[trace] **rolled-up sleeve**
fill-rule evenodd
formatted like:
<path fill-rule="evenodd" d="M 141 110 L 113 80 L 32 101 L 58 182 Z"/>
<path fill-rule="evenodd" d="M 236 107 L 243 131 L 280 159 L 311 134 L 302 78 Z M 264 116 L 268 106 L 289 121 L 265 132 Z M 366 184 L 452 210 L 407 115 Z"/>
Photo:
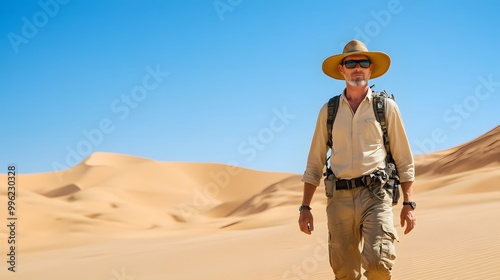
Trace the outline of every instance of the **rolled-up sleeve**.
<path fill-rule="evenodd" d="M 415 178 L 414 160 L 404 127 L 401 115 L 397 105 L 392 99 L 387 99 L 387 108 L 386 115 L 388 126 L 388 134 L 391 152 L 396 165 L 401 182 L 413 182 Z"/>
<path fill-rule="evenodd" d="M 328 104 L 326 103 L 321 109 L 318 116 L 314 134 L 313 136 L 307 161 L 306 170 L 303 176 L 302 181 L 317 186 L 319 185 L 322 177 L 326 159 L 326 156 L 329 148 L 327 145 L 328 136 L 327 127 L 327 118 Z"/>

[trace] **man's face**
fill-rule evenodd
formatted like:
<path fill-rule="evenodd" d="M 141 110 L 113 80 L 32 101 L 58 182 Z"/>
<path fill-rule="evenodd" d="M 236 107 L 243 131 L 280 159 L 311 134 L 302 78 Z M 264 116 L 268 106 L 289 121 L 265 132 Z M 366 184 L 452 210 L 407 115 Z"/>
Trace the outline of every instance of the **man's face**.
<path fill-rule="evenodd" d="M 356 63 L 354 68 L 350 69 L 344 65 L 345 62 L 354 60 L 357 61 L 368 60 L 368 57 L 364 55 L 353 55 L 345 58 L 342 64 L 338 66 L 339 71 L 344 77 L 347 83 L 353 86 L 366 86 L 370 77 L 372 70 L 373 66 L 370 62 L 369 68 L 365 68 L 361 67 L 360 62 Z"/>

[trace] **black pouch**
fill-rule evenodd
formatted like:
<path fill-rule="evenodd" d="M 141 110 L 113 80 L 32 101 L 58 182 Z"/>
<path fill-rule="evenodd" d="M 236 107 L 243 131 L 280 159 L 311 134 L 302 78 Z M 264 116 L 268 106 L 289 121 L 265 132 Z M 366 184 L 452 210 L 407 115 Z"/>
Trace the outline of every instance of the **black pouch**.
<path fill-rule="evenodd" d="M 389 178 L 388 179 L 384 186 L 384 187 L 391 196 L 392 198 L 392 206 L 397 205 L 400 197 L 400 190 L 399 192 L 400 182 L 399 177 L 394 163 L 389 163 L 387 164 L 386 173 L 387 173 Z"/>

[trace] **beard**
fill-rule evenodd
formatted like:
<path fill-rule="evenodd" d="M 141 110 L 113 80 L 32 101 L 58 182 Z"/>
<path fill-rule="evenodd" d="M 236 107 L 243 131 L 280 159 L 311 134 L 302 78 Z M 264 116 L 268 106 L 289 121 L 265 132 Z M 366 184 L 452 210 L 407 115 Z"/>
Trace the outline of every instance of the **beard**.
<path fill-rule="evenodd" d="M 360 77 L 356 78 L 352 78 L 349 80 L 346 81 L 352 86 L 366 86 L 367 84 L 367 80 L 363 77 L 364 78 L 359 78 Z"/>

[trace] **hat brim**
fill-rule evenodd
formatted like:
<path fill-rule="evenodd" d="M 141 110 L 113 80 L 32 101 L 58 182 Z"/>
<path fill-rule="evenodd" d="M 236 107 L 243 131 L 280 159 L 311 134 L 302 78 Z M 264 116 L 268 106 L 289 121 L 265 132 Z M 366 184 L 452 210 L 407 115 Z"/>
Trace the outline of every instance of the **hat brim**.
<path fill-rule="evenodd" d="M 328 57 L 323 63 L 322 68 L 324 73 L 329 76 L 335 79 L 341 80 L 345 80 L 344 76 L 339 72 L 338 67 L 344 58 L 348 56 L 357 55 L 365 55 L 369 58 L 373 65 L 373 69 L 371 75 L 371 79 L 379 77 L 386 73 L 390 67 L 391 61 L 390 57 L 386 53 L 369 51 L 367 52 L 357 52 L 345 53 Z"/>

